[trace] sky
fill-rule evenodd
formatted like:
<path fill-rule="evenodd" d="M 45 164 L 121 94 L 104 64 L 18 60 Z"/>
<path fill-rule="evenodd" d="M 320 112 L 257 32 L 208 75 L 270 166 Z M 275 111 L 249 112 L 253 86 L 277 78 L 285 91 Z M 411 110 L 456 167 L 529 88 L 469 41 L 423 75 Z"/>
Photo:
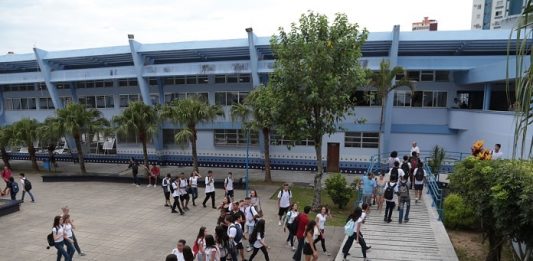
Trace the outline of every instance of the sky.
<path fill-rule="evenodd" d="M 391 31 L 394 24 L 399 24 L 402 31 L 410 31 L 412 22 L 421 21 L 425 15 L 439 21 L 438 30 L 470 30 L 472 0 L 259 0 L 119 0 L 0 0 L 0 56 L 10 51 L 17 53 L 30 53 L 34 46 L 49 51 L 123 45 L 127 45 L 127 34 L 134 34 L 136 40 L 142 43 L 155 43 L 242 38 L 246 38 L 245 28 L 252 27 L 257 36 L 270 36 L 276 33 L 279 27 L 287 27 L 293 22 L 297 21 L 301 14 L 310 10 L 333 17 L 335 13 L 341 12 L 347 14 L 351 22 L 357 23 L 371 32 Z"/>

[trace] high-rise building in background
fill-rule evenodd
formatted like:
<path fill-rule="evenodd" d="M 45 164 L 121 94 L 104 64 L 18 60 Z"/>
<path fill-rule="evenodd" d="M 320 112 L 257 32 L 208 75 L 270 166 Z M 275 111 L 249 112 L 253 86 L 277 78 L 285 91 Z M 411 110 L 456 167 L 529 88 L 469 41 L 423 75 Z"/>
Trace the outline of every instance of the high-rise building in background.
<path fill-rule="evenodd" d="M 479 29 L 487 30 L 494 29 L 509 29 L 513 27 L 521 13 L 526 2 L 526 0 L 473 0 L 471 27 L 472 30 Z"/>
<path fill-rule="evenodd" d="M 437 21 L 433 19 L 429 19 L 429 17 L 424 17 L 424 19 L 420 22 L 416 22 L 412 23 L 412 31 L 437 31 L 438 26 L 438 22 Z"/>

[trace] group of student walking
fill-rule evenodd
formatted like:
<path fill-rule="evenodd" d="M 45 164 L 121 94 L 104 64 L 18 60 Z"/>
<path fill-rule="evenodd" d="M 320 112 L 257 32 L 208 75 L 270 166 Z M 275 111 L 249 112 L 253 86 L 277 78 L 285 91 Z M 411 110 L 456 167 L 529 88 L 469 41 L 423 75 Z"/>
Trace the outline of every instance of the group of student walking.
<path fill-rule="evenodd" d="M 24 173 L 19 173 L 19 183 L 17 183 L 12 175 L 12 171 L 6 165 L 1 172 L 2 179 L 5 183 L 4 189 L 0 191 L 0 196 L 3 196 L 9 194 L 11 200 L 17 200 L 17 196 L 18 192 L 22 191 L 22 195 L 20 201 L 24 202 L 26 192 L 30 197 L 32 202 L 35 203 L 35 199 L 32 190 L 32 185 L 30 181 L 26 178 Z"/>
<path fill-rule="evenodd" d="M 63 256 L 65 261 L 69 261 L 73 259 L 76 250 L 80 256 L 85 256 L 85 253 L 82 252 L 78 244 L 74 231 L 76 228 L 73 222 L 74 222 L 69 213 L 69 207 L 62 207 L 62 214 L 54 217 L 52 229 L 52 233 L 48 236 L 49 244 L 50 246 L 54 246 L 57 250 L 57 261 L 60 261 Z"/>

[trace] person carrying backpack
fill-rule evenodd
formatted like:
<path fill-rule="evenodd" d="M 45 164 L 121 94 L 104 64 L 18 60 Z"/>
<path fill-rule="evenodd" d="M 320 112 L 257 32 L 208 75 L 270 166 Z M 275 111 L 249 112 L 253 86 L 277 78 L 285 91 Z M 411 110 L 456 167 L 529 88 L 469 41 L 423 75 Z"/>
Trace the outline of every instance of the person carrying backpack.
<path fill-rule="evenodd" d="M 130 159 L 130 162 L 128 166 L 128 170 L 130 167 L 132 170 L 133 181 L 133 185 L 137 185 L 135 186 L 138 187 L 140 186 L 139 178 L 138 180 L 138 176 L 139 162 L 138 164 L 132 156 Z"/>
<path fill-rule="evenodd" d="M 404 155 L 403 158 L 403 160 L 400 166 L 400 169 L 405 173 L 403 174 L 408 175 L 410 174 L 411 166 L 409 162 L 409 158 L 408 155 Z"/>
<path fill-rule="evenodd" d="M 11 200 L 16 200 L 16 195 L 19 191 L 19 187 L 17 183 L 15 182 L 13 176 L 9 177 L 9 178 L 5 188 L 4 189 L 1 194 L 3 196 L 7 194 L 7 192 L 5 191 L 9 190 Z"/>
<path fill-rule="evenodd" d="M 348 218 L 345 227 L 345 233 L 348 237 L 344 245 L 341 250 L 343 254 L 343 260 L 346 261 L 349 254 L 349 251 L 352 246 L 354 241 L 358 242 L 361 247 L 362 254 L 364 259 L 366 260 L 366 252 L 372 247 L 366 245 L 366 242 L 361 231 L 362 224 L 364 223 L 369 206 L 367 203 L 363 203 L 362 207 L 357 207 L 353 212 Z"/>
<path fill-rule="evenodd" d="M 21 201 L 24 202 L 25 194 L 26 193 L 28 193 L 30 196 L 33 204 L 35 201 L 33 194 L 31 193 L 32 185 L 30 181 L 26 178 L 24 173 L 20 173 L 20 183 L 22 188 L 23 188 Z"/>
<path fill-rule="evenodd" d="M 416 151 L 413 151 L 410 160 L 409 158 L 410 168 L 409 174 L 410 180 L 410 189 L 413 189 L 414 181 L 414 172 L 417 167 L 418 169 L 418 166 L 420 162 L 420 160 Z"/>
<path fill-rule="evenodd" d="M 284 217 L 284 221 L 283 223 L 285 224 L 284 231 L 288 230 L 289 234 L 286 241 L 288 245 L 292 248 L 292 251 L 295 251 L 296 249 L 294 246 L 294 237 L 296 233 L 297 227 L 298 224 L 295 221 L 298 215 L 299 215 L 298 210 L 298 204 L 294 203 L 290 205 L 290 209 Z"/>
<path fill-rule="evenodd" d="M 289 186 L 286 182 L 283 186 L 282 190 L 280 190 L 277 197 L 278 199 L 278 214 L 279 220 L 278 225 L 281 226 L 282 224 L 282 218 L 289 210 L 290 204 L 291 206 L 292 197 L 292 193 L 289 189 Z"/>
<path fill-rule="evenodd" d="M 227 196 L 231 198 L 232 201 L 234 197 L 234 182 L 232 172 L 228 172 L 228 176 L 225 178 L 224 182 L 225 196 Z"/>
<path fill-rule="evenodd" d="M 406 223 L 409 221 L 410 201 L 409 189 L 407 180 L 407 176 L 404 176 L 400 182 L 399 181 L 398 185 L 399 211 L 399 221 L 400 225 L 404 220 Z M 404 205 L 405 207 L 405 217 L 404 214 Z"/>
<path fill-rule="evenodd" d="M 414 177 L 415 197 L 415 203 L 419 203 L 418 202 L 421 198 L 422 192 L 424 185 L 424 181 L 427 175 L 425 170 L 423 168 L 424 164 L 421 162 L 418 163 L 418 168 L 414 170 Z"/>
<path fill-rule="evenodd" d="M 165 200 L 165 207 L 171 207 L 170 196 L 171 190 L 170 192 L 171 180 L 171 175 L 172 174 L 168 173 L 165 178 L 163 178 L 161 186 L 163 189 Z"/>
<path fill-rule="evenodd" d="M 397 198 L 396 193 L 398 192 L 398 188 L 397 183 L 388 181 L 385 187 L 384 196 L 386 203 L 386 205 L 384 219 L 385 222 L 389 223 L 392 221 L 391 218 L 393 210 L 396 204 Z"/>

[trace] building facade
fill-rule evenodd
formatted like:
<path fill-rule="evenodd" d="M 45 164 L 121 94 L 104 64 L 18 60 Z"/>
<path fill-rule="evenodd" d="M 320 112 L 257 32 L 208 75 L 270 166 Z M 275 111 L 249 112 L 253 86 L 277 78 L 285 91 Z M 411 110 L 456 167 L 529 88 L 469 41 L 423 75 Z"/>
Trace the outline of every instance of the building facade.
<path fill-rule="evenodd" d="M 416 22 L 412 23 L 412 31 L 437 31 L 438 29 L 438 24 L 437 20 L 431 19 L 428 18 L 430 17 L 424 17 L 424 19 L 420 22 Z"/>
<path fill-rule="evenodd" d="M 509 29 L 513 28 L 527 1 L 525 0 L 473 0 L 472 15 L 471 29 L 475 30 L 478 29 L 488 30 L 497 29 Z"/>
<path fill-rule="evenodd" d="M 139 100 L 152 105 L 193 96 L 201 97 L 211 104 L 223 105 L 225 116 L 199 126 L 198 149 L 201 165 L 208 166 L 242 167 L 246 157 L 247 138 L 239 122 L 233 122 L 229 113 L 231 105 L 242 101 L 255 86 L 267 83 L 274 64 L 274 57 L 269 44 L 270 37 L 257 37 L 250 28 L 245 39 L 154 44 L 142 44 L 129 37 L 129 45 L 78 50 L 48 51 L 34 48 L 34 53 L 5 55 L 0 57 L 0 121 L 2 125 L 11 124 L 25 117 L 41 120 L 54 115 L 54 110 L 74 101 L 100 110 L 108 120 L 118 114 L 131 102 Z M 371 32 L 362 50 L 361 62 L 366 68 L 377 70 L 381 61 L 385 59 L 406 69 L 408 78 L 417 83 L 415 92 L 400 88 L 389 94 L 387 103 L 384 107 L 384 126 L 380 133 L 381 102 L 372 98 L 372 88 L 353 93 L 359 104 L 353 108 L 354 116 L 347 116 L 341 124 L 337 133 L 323 137 L 323 154 L 325 163 L 336 158 L 342 172 L 361 173 L 367 168 L 370 158 L 378 152 L 377 148 L 380 143 L 384 151 L 408 151 L 412 141 L 417 141 L 423 153 L 428 153 L 434 145 L 443 146 L 447 151 L 468 153 L 473 142 L 482 138 L 490 145 L 500 142 L 507 157 L 513 143 L 513 114 L 510 110 L 505 84 L 506 75 L 508 31 L 400 32 L 398 26 L 391 32 Z M 271 138 L 271 155 L 273 168 L 311 170 L 314 166 L 314 144 L 311 140 L 289 141 L 274 133 Z M 180 126 L 165 122 L 156 138 L 149 145 L 150 158 L 167 164 L 190 164 L 190 148 L 186 145 L 176 145 L 173 138 Z M 114 157 L 142 156 L 141 146 L 135 136 L 125 136 L 98 138 L 89 136 L 85 141 L 90 148 L 89 162 Z M 250 137 L 249 156 L 252 167 L 261 167 L 263 138 L 260 133 L 252 133 Z M 16 153 L 18 148 L 12 148 L 14 158 L 23 156 Z M 109 152 L 113 156 L 101 156 Z"/>

